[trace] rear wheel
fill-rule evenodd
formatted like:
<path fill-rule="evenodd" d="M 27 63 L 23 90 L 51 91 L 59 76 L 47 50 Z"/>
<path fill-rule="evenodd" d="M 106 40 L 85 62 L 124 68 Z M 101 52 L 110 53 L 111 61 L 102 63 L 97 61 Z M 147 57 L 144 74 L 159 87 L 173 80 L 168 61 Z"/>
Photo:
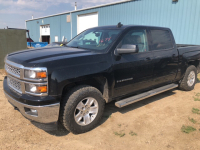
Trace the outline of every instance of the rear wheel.
<path fill-rule="evenodd" d="M 197 70 L 195 66 L 192 65 L 188 67 L 185 74 L 183 79 L 182 80 L 179 85 L 179 88 L 182 90 L 189 91 L 193 90 L 197 80 Z"/>
<path fill-rule="evenodd" d="M 75 134 L 78 134 L 86 132 L 91 130 L 96 127 L 99 122 L 100 121 L 103 114 L 105 103 L 105 101 L 102 96 L 101 92 L 97 89 L 93 87 L 89 86 L 80 86 L 71 90 L 63 99 L 60 110 L 60 121 L 66 129 Z"/>

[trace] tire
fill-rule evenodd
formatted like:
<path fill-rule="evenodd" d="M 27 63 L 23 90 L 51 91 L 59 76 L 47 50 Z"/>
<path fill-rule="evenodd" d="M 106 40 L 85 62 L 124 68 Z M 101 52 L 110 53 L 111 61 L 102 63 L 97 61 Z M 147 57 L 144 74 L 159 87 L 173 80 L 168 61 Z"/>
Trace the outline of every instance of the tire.
<path fill-rule="evenodd" d="M 69 131 L 75 134 L 77 134 L 84 133 L 93 129 L 97 126 L 100 121 L 103 114 L 105 105 L 105 101 L 100 91 L 97 89 L 93 87 L 89 86 L 78 86 L 73 89 L 68 93 L 66 94 L 62 100 L 60 110 L 60 114 L 59 119 L 63 126 Z M 85 105 L 83 110 L 82 108 L 83 104 Z M 82 119 L 80 119 L 82 115 L 83 116 Z M 88 103 L 90 102 L 91 104 Z M 90 123 L 88 122 L 91 121 Z"/>
<path fill-rule="evenodd" d="M 179 85 L 179 87 L 180 89 L 185 91 L 189 91 L 193 90 L 197 80 L 197 68 L 194 66 L 192 65 L 188 67 L 182 80 Z M 190 76 L 193 76 L 193 78 L 190 78 Z M 193 73 L 194 75 L 194 76 L 192 75 Z M 189 80 L 190 79 L 192 80 Z M 189 82 L 190 81 L 192 82 Z"/>

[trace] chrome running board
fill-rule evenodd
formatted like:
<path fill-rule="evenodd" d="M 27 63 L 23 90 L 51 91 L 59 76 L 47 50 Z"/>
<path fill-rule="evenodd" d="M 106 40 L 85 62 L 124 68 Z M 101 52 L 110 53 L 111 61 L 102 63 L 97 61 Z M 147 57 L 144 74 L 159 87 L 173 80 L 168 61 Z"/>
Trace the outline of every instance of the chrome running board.
<path fill-rule="evenodd" d="M 175 88 L 178 87 L 178 84 L 170 84 L 159 88 L 157 88 L 153 90 L 147 91 L 149 92 L 144 92 L 144 93 L 133 96 L 122 100 L 116 102 L 115 105 L 116 106 L 120 108 L 122 108 L 123 107 L 134 103 L 147 98 L 161 93 Z"/>

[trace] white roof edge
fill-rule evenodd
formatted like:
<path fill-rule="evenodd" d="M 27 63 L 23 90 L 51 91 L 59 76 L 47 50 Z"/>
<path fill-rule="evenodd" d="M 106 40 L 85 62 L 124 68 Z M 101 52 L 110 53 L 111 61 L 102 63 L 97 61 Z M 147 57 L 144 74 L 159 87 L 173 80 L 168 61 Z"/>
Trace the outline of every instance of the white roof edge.
<path fill-rule="evenodd" d="M 123 0 L 125 1 L 121 1 L 105 4 L 104 4 L 96 6 L 86 8 L 72 11 L 64 12 L 65 13 L 60 13 L 52 15 L 50 15 L 42 17 L 32 19 L 26 20 L 25 21 L 25 22 L 39 19 L 50 17 L 59 15 L 71 13 L 85 10 L 92 9 L 96 8 L 101 7 L 112 5 L 113 5 L 121 3 L 129 2 L 130 1 L 135 1 L 133 0 Z"/>

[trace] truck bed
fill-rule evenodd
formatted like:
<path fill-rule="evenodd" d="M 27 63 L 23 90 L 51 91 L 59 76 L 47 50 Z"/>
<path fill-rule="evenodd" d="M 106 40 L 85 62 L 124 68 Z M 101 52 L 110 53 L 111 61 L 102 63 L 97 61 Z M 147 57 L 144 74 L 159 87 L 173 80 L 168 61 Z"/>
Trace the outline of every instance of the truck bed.
<path fill-rule="evenodd" d="M 181 55 L 185 53 L 197 51 L 199 51 L 198 55 L 200 52 L 200 45 L 189 45 L 181 44 L 177 44 L 177 48 L 179 52 L 180 56 Z"/>
<path fill-rule="evenodd" d="M 177 48 L 182 47 L 191 47 L 198 46 L 200 45 L 195 45 L 183 44 L 176 44 Z"/>

